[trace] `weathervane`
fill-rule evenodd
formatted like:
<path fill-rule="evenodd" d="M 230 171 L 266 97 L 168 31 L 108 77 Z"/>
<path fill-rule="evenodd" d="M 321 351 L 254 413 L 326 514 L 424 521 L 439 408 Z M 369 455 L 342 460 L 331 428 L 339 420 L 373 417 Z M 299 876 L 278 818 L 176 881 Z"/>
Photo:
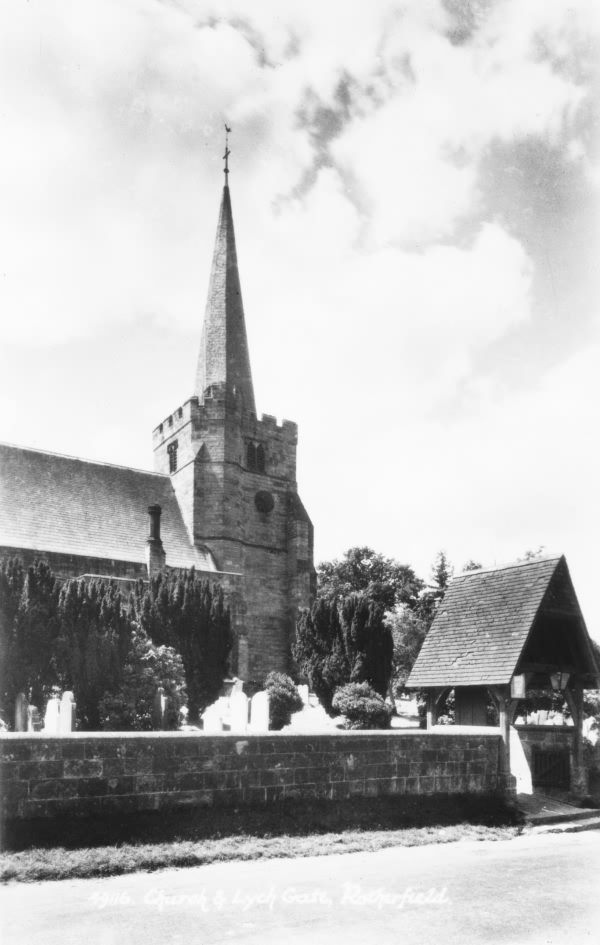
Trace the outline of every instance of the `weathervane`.
<path fill-rule="evenodd" d="M 223 158 L 225 162 L 224 172 L 225 176 L 225 182 L 228 186 L 228 176 L 229 172 L 228 163 L 228 158 L 230 154 L 230 151 L 228 147 L 228 136 L 232 129 L 225 124 L 226 136 L 226 140 L 225 153 Z"/>

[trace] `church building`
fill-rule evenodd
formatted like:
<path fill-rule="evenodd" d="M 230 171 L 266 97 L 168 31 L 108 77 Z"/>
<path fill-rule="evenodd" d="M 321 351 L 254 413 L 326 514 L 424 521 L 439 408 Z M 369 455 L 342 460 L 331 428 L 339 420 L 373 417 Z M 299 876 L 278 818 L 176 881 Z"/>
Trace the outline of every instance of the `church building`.
<path fill-rule="evenodd" d="M 170 413 L 153 431 L 155 473 L 8 445 L 0 445 L 0 558 L 17 556 L 27 564 L 43 558 L 59 577 L 101 576 L 124 580 L 145 579 L 160 568 L 194 568 L 203 576 L 223 584 L 231 610 L 236 638 L 231 670 L 244 680 L 260 683 L 270 670 L 288 671 L 298 608 L 310 605 L 315 589 L 312 525 L 298 494 L 296 479 L 297 424 L 285 420 L 279 426 L 274 416 L 256 413 L 226 164 L 225 177 L 193 396 Z"/>

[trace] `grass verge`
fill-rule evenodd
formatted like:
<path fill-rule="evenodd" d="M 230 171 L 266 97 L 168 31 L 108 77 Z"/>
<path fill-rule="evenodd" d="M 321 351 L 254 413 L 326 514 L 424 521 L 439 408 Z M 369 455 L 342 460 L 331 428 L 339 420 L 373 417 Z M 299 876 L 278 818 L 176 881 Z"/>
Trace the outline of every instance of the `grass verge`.
<path fill-rule="evenodd" d="M 109 876 L 133 872 L 263 858 L 319 856 L 334 853 L 374 851 L 392 846 L 409 847 L 466 840 L 507 840 L 520 833 L 522 818 L 516 810 L 496 797 L 402 797 L 357 798 L 334 804 L 329 801 L 283 802 L 265 807 L 192 809 L 188 811 L 161 811 L 96 818 L 61 818 L 6 824 L 0 861 L 0 881 L 5 883 Z"/>
<path fill-rule="evenodd" d="M 0 855 L 0 881 L 6 883 L 105 877 L 134 872 L 203 865 L 219 862 L 280 858 L 291 858 L 355 852 L 371 852 L 394 846 L 410 847 L 469 840 L 507 840 L 513 838 L 522 828 L 518 826 L 491 826 L 463 823 L 442 827 L 419 827 L 394 830 L 358 830 L 302 836 L 285 835 L 268 837 L 242 835 L 200 840 L 178 840 L 160 843 L 127 843 L 115 846 L 69 849 L 63 847 L 37 848 Z"/>

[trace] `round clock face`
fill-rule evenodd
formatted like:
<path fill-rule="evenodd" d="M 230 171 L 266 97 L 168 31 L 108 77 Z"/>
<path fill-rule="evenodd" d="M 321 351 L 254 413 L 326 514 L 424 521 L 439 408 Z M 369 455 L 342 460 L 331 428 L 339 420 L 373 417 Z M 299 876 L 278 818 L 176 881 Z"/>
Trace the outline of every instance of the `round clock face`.
<path fill-rule="evenodd" d="M 274 507 L 274 497 L 270 492 L 260 491 L 255 495 L 255 505 L 259 512 L 266 513 L 270 513 Z"/>

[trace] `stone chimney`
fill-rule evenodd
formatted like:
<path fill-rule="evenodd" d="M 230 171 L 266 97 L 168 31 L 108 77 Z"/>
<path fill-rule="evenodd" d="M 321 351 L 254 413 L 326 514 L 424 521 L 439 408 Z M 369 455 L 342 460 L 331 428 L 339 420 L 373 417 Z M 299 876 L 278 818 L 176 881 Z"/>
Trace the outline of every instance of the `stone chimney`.
<path fill-rule="evenodd" d="M 166 557 L 162 541 L 160 535 L 160 520 L 162 511 L 161 506 L 156 504 L 148 506 L 149 522 L 150 531 L 146 543 L 146 560 L 149 578 L 165 567 L 166 561 Z"/>

